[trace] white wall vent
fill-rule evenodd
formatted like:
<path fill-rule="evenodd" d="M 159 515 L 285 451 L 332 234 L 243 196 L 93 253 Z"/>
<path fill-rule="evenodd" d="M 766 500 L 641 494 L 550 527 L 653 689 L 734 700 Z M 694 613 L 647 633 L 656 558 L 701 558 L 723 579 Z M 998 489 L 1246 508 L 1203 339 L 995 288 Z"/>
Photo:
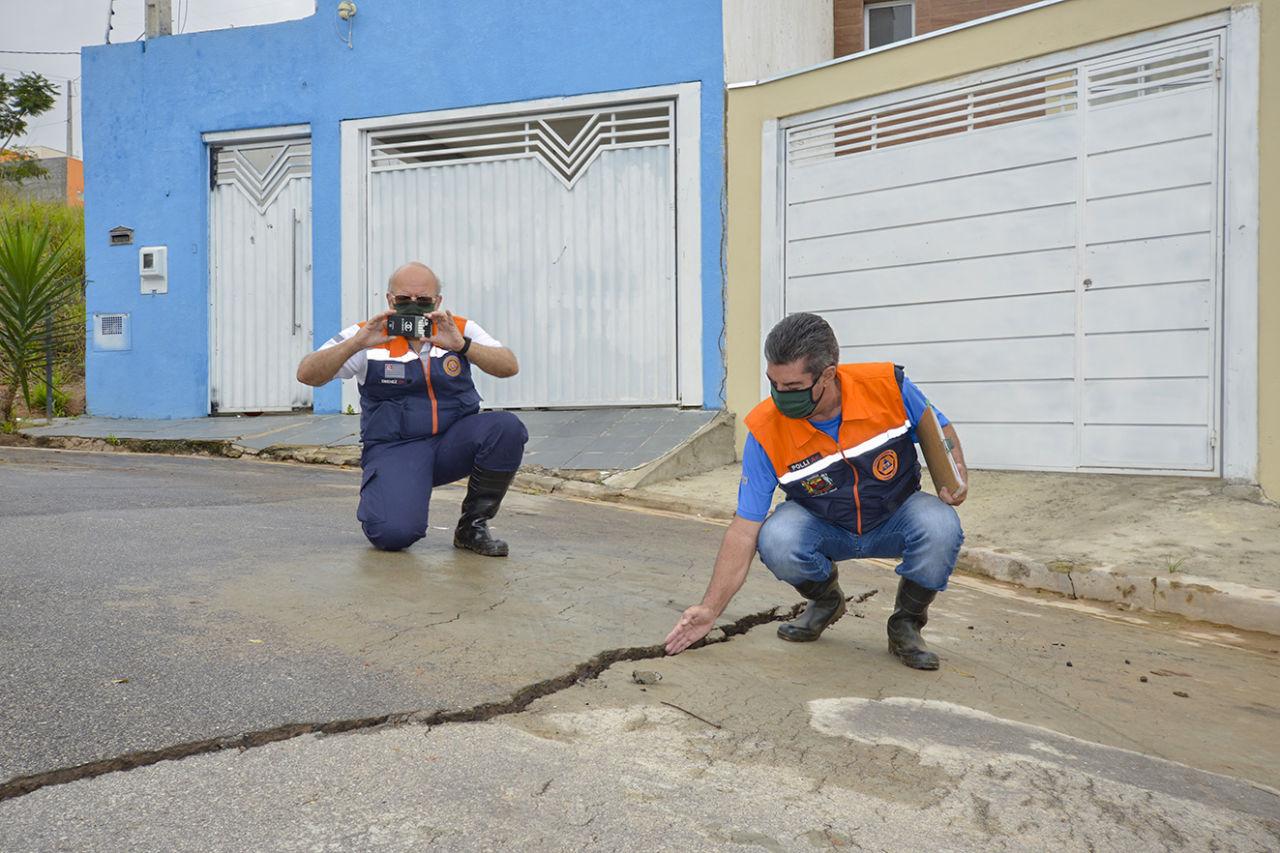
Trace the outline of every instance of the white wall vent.
<path fill-rule="evenodd" d="M 129 313 L 94 313 L 93 318 L 93 350 L 98 351 L 124 351 L 131 349 L 131 341 L 129 317 Z"/>
<path fill-rule="evenodd" d="M 1090 106 L 1097 106 L 1156 94 L 1212 84 L 1217 78 L 1219 71 L 1216 47 L 1212 40 L 1157 46 L 1140 53 L 1130 53 L 1092 65 L 1088 71 L 1088 94 Z"/>
<path fill-rule="evenodd" d="M 1012 123 L 1046 118 L 1077 110 L 1077 70 L 1073 67 L 1017 76 L 968 87 L 941 95 L 897 103 L 794 128 L 788 133 L 788 162 L 791 167 L 802 167 L 830 161 L 835 158 L 900 145 L 929 141 L 944 136 L 983 130 Z"/>

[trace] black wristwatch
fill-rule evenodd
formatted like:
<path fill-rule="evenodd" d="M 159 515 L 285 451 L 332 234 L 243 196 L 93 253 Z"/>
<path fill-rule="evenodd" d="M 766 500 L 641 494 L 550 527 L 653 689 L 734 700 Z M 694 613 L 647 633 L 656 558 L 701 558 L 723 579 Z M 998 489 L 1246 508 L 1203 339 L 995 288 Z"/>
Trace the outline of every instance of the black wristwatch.
<path fill-rule="evenodd" d="M 472 343 L 472 339 L 470 337 L 464 336 L 464 344 L 461 349 L 457 350 L 457 354 L 463 355 L 467 352 L 470 347 Z"/>

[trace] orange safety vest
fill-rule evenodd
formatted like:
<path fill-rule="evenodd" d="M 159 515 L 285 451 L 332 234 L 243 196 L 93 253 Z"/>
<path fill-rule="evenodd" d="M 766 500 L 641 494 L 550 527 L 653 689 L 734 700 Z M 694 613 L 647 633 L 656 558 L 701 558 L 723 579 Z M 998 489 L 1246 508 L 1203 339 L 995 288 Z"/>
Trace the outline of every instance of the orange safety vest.
<path fill-rule="evenodd" d="M 838 364 L 837 371 L 842 399 L 842 417 L 838 442 L 806 420 L 789 418 L 780 413 L 770 398 L 761 402 L 746 416 L 745 425 L 764 450 L 787 497 L 814 514 L 858 534 L 868 532 L 889 518 L 920 486 L 920 466 L 901 389 L 902 371 L 890 363 Z"/>
<path fill-rule="evenodd" d="M 470 362 L 464 355 L 449 352 L 432 355 L 433 348 L 426 346 L 420 354 L 415 354 L 404 337 L 395 337 L 389 342 L 369 348 L 366 375 L 359 387 L 361 402 L 361 440 L 364 445 L 427 437 L 443 433 L 459 418 L 479 411 L 481 398 L 472 381 Z M 454 320 L 460 332 L 464 332 L 467 320 L 455 315 Z"/>

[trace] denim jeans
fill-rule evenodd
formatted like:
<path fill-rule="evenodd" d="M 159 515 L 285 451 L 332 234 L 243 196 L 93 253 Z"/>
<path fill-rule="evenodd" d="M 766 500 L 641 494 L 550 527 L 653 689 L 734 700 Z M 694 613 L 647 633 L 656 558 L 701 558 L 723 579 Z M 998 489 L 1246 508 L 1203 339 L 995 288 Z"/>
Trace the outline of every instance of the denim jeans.
<path fill-rule="evenodd" d="M 760 530 L 757 548 L 762 561 L 777 578 L 794 586 L 802 582 L 827 580 L 833 562 L 868 557 L 899 557 L 903 560 L 896 570 L 898 574 L 928 589 L 943 591 L 952 572 L 964 537 L 956 510 L 932 494 L 917 491 L 888 519 L 872 530 L 860 535 L 818 517 L 791 501 L 784 502 L 766 519 Z"/>

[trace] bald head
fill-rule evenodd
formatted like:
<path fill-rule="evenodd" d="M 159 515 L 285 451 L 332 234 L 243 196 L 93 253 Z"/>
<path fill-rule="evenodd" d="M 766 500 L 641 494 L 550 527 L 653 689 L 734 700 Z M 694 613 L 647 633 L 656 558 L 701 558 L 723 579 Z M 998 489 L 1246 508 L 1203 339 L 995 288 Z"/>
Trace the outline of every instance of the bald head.
<path fill-rule="evenodd" d="M 397 268 L 390 276 L 388 282 L 388 292 L 389 296 L 404 295 L 413 297 L 426 296 L 438 297 L 440 290 L 440 283 L 434 272 L 422 262 L 412 261 Z"/>

